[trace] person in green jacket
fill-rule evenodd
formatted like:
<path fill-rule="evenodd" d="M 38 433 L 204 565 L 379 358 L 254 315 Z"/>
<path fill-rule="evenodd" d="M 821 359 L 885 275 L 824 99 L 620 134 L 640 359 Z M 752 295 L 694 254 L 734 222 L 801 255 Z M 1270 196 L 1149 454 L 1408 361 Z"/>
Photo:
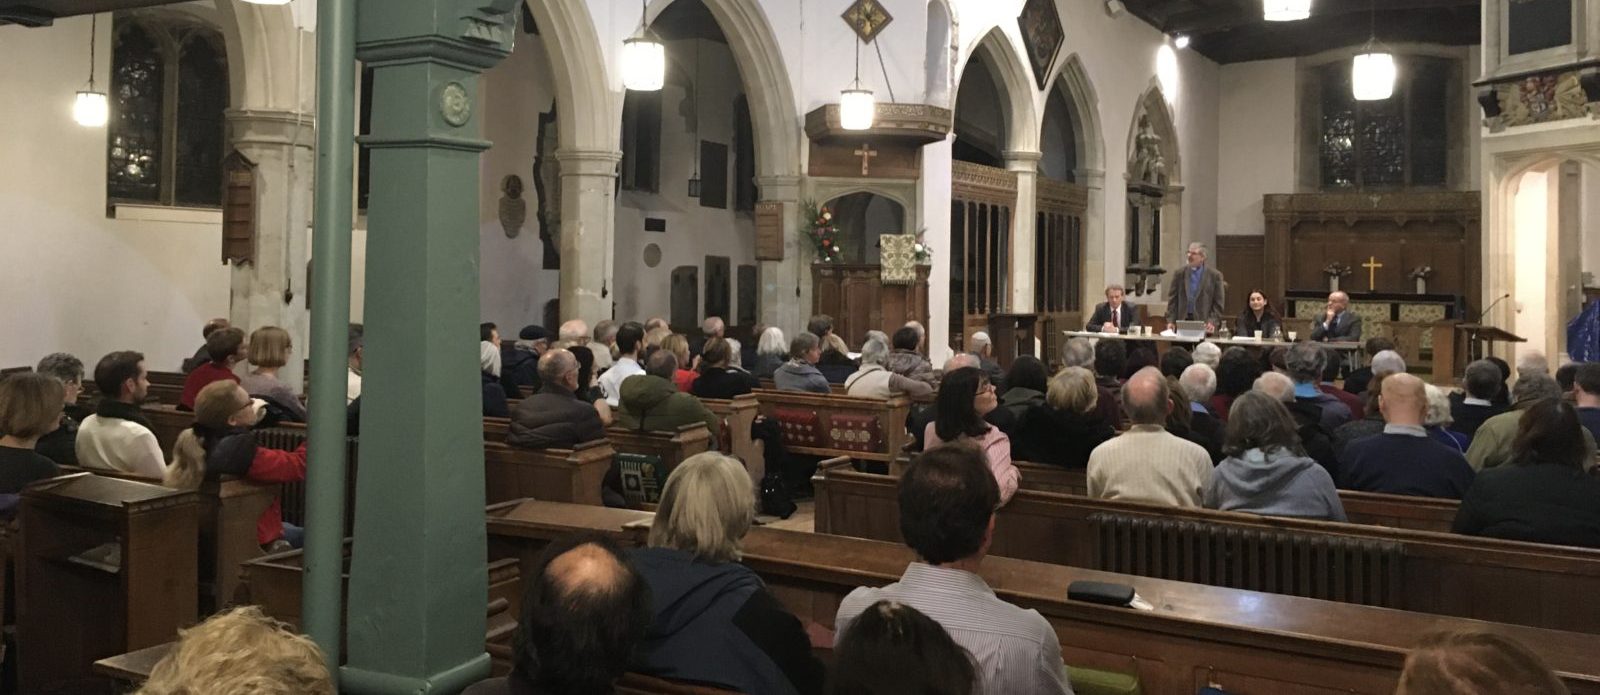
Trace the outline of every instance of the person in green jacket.
<path fill-rule="evenodd" d="M 720 429 L 721 420 L 693 395 L 678 390 L 672 379 L 678 367 L 677 357 L 669 350 L 655 350 L 646 361 L 645 373 L 628 377 L 620 386 L 620 407 L 616 414 L 616 425 L 628 429 L 647 431 L 674 431 L 681 426 L 703 421 L 711 435 L 711 449 L 717 448 L 716 439 Z"/>

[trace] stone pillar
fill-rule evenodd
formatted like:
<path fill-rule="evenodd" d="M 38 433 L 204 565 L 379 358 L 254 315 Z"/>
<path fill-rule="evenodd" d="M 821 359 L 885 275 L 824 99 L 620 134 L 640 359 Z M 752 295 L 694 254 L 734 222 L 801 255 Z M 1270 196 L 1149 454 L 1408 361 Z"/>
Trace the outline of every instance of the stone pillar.
<path fill-rule="evenodd" d="M 562 186 L 562 211 L 558 242 L 561 255 L 560 286 L 560 312 L 562 320 L 582 319 L 592 326 L 599 321 L 613 318 L 614 270 L 615 196 L 618 163 L 622 156 L 619 150 L 559 150 L 556 155 L 560 163 Z"/>
<path fill-rule="evenodd" d="M 479 218 L 480 154 L 491 145 L 478 137 L 479 74 L 509 54 L 518 4 L 513 0 L 361 0 L 357 14 L 357 58 L 374 70 L 374 120 L 363 142 L 371 148 L 372 195 L 369 206 L 362 436 L 347 616 L 347 665 L 340 671 L 344 693 L 456 693 L 490 673 L 483 646 L 487 592 L 483 435 L 476 329 L 479 318 Z"/>
<path fill-rule="evenodd" d="M 811 314 L 812 290 L 810 267 L 816 253 L 803 238 L 800 228 L 800 178 L 789 176 L 759 177 L 757 182 L 764 202 L 780 202 L 783 207 L 782 215 L 784 254 L 783 261 L 758 261 L 758 284 L 760 288 L 759 319 L 764 325 L 780 327 L 789 338 L 803 330 Z"/>
<path fill-rule="evenodd" d="M 1107 245 L 1107 234 L 1104 210 L 1106 197 L 1104 170 L 1094 169 L 1077 171 L 1078 180 L 1084 183 L 1087 189 L 1087 200 L 1084 221 L 1084 253 L 1081 295 L 1083 303 L 1082 310 L 1086 313 L 1091 312 L 1097 297 L 1101 297 L 1108 281 L 1106 273 Z M 1114 276 L 1120 284 L 1122 277 L 1119 273 Z"/>
<path fill-rule="evenodd" d="M 287 329 L 295 351 L 280 373 L 280 380 L 299 393 L 304 382 L 303 362 L 309 348 L 309 315 L 306 278 L 315 132 L 315 116 L 290 111 L 242 109 L 227 113 L 233 147 L 256 165 L 257 235 L 254 262 L 235 265 L 231 273 L 230 322 L 248 332 L 270 324 Z"/>
<path fill-rule="evenodd" d="M 1014 207 L 1010 254 L 1010 308 L 1013 313 L 1029 313 L 1035 310 L 1036 252 L 1037 167 L 1042 155 L 1038 152 L 1006 151 L 1006 169 L 1015 174 L 1017 182 L 1017 199 Z"/>
<path fill-rule="evenodd" d="M 934 250 L 929 275 L 929 316 L 927 346 L 929 357 L 935 365 L 940 365 L 953 354 L 949 347 L 950 336 L 952 239 L 951 228 L 951 198 L 952 172 L 951 168 L 954 138 L 952 134 L 943 141 L 925 145 L 922 150 L 922 175 L 918 182 L 919 202 L 923 211 L 921 218 L 927 230 L 924 239 Z"/>

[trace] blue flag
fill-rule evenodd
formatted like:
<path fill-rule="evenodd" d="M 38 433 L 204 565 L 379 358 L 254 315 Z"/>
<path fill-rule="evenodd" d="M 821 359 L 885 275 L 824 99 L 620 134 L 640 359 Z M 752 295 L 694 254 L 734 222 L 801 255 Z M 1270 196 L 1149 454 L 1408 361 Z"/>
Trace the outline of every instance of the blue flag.
<path fill-rule="evenodd" d="M 1591 301 L 1568 325 L 1567 339 L 1568 354 L 1574 361 L 1583 362 L 1600 361 L 1600 301 Z"/>

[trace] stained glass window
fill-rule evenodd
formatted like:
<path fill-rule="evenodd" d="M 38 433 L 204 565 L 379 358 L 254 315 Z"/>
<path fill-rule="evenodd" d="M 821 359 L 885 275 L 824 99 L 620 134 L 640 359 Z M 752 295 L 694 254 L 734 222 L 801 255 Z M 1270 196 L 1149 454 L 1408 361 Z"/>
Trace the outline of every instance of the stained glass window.
<path fill-rule="evenodd" d="M 228 104 L 226 63 L 223 50 L 202 35 L 191 33 L 181 46 L 176 122 L 177 126 L 175 169 L 176 204 L 221 206 L 222 162 L 225 155 L 225 131 L 224 112 Z"/>
<path fill-rule="evenodd" d="M 111 94 L 111 117 L 108 130 L 108 195 L 115 199 L 159 202 L 162 158 L 164 74 L 164 63 L 160 43 L 140 25 L 119 26 L 115 34 Z"/>
<path fill-rule="evenodd" d="M 188 23 L 164 23 L 144 18 L 133 20 L 118 18 L 114 39 L 111 92 L 111 114 L 107 136 L 107 192 L 109 201 L 191 206 L 220 206 L 222 181 L 221 163 L 226 149 L 224 112 L 229 98 L 226 57 L 220 33 Z"/>
<path fill-rule="evenodd" d="M 1409 186 L 1441 186 L 1447 184 L 1449 128 L 1447 104 L 1452 63 L 1441 59 L 1402 56 L 1394 94 L 1388 100 L 1356 101 L 1351 90 L 1350 63 L 1344 60 L 1319 69 L 1320 120 L 1316 143 L 1323 189 L 1352 188 L 1401 188 Z"/>

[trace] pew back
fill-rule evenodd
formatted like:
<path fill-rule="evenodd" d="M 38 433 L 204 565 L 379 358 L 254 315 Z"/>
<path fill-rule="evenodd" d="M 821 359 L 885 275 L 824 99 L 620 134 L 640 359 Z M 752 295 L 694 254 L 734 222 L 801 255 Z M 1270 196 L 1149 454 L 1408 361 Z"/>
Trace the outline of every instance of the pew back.
<path fill-rule="evenodd" d="M 780 423 L 786 452 L 828 457 L 847 456 L 863 460 L 890 463 L 910 439 L 905 426 L 911 402 L 902 395 L 887 400 L 759 389 L 753 392 L 760 404 L 761 415 Z"/>
<path fill-rule="evenodd" d="M 653 504 L 659 500 L 660 491 L 671 472 L 680 463 L 691 456 L 710 450 L 711 436 L 704 423 L 693 423 L 682 426 L 673 432 L 658 432 L 640 431 L 619 427 L 608 428 L 606 436 L 617 454 L 617 464 L 620 469 L 624 494 L 631 505 Z"/>
<path fill-rule="evenodd" d="M 741 459 L 750 473 L 754 489 L 759 490 L 760 482 L 765 473 L 764 444 L 751 437 L 751 428 L 759 412 L 759 403 L 753 394 L 745 394 L 730 400 L 720 399 L 700 399 L 704 405 L 721 419 L 721 426 L 716 438 L 721 452 Z"/>

